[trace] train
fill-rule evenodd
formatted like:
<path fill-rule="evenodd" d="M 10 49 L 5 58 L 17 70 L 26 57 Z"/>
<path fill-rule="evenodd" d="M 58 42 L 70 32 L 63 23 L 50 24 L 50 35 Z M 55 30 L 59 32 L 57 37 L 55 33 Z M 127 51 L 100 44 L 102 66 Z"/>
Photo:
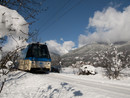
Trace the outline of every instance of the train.
<path fill-rule="evenodd" d="M 30 44 L 29 44 L 27 48 L 27 52 L 25 53 L 26 55 L 24 59 L 20 59 L 19 62 L 19 64 L 18 69 L 28 71 L 36 70 L 51 71 L 51 59 L 50 54 L 48 48 L 46 44 L 36 43 L 32 43 Z"/>

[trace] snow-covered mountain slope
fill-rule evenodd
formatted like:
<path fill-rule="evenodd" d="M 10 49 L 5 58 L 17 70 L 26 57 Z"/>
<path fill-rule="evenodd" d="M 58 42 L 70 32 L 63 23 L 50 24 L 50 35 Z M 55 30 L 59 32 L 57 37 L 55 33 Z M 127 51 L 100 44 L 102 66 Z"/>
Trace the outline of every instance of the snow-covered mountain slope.
<path fill-rule="evenodd" d="M 101 77 L 103 76 L 99 74 L 92 76 L 94 75 L 86 76 L 80 76 L 72 74 L 63 74 L 65 73 L 60 74 L 56 73 L 44 74 L 36 74 L 19 71 L 14 72 L 10 73 L 8 77 L 2 92 L 0 95 L 0 98 L 76 98 L 74 97 L 79 98 L 130 98 L 130 78 L 128 78 L 128 77 L 121 80 L 108 80 L 107 78 Z"/>
<path fill-rule="evenodd" d="M 74 63 L 76 60 L 80 61 L 78 60 L 91 61 L 93 57 L 94 57 L 96 52 L 107 50 L 107 49 L 111 46 L 106 43 L 92 43 L 94 44 L 90 44 L 76 49 L 71 51 L 70 52 L 66 54 L 61 57 L 63 62 L 66 63 L 63 65 L 67 66 L 71 66 L 73 62 Z M 130 53 L 130 42 L 117 42 L 119 43 L 115 43 L 115 45 L 118 49 L 118 50 L 123 52 L 124 51 L 128 51 L 129 55 Z"/>
<path fill-rule="evenodd" d="M 53 66 L 54 65 L 59 65 L 59 62 L 61 58 L 60 55 L 59 55 L 55 53 L 50 52 L 52 53 L 50 53 L 51 58 L 52 62 L 51 60 Z"/>

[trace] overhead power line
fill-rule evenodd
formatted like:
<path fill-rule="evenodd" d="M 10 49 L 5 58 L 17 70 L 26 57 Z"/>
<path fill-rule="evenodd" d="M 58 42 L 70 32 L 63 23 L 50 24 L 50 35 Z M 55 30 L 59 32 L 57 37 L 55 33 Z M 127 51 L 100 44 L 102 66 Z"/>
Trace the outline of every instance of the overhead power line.
<path fill-rule="evenodd" d="M 53 18 L 57 16 L 59 12 L 60 12 L 65 8 L 67 4 L 69 4 L 71 0 L 67 0 L 67 2 L 65 2 L 65 4 L 56 11 L 55 14 L 51 15 L 46 21 L 41 24 L 40 29 L 49 23 L 49 21 L 53 20 Z"/>
<path fill-rule="evenodd" d="M 63 17 L 70 11 L 74 8 L 81 4 L 81 2 L 84 0 L 79 0 L 78 2 L 67 10 L 60 16 L 55 19 L 52 23 L 45 28 L 44 27 L 43 33 L 45 31 L 54 24 L 60 19 Z M 41 28 L 40 27 L 40 29 L 41 29 Z"/>

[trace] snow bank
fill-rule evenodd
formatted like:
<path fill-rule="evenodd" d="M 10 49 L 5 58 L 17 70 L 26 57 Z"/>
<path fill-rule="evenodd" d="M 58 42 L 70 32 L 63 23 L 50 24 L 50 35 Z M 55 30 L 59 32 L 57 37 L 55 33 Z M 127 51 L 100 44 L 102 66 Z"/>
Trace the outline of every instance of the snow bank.
<path fill-rule="evenodd" d="M 96 68 L 94 66 L 90 65 L 82 65 L 84 66 L 80 67 L 81 71 L 89 74 L 89 73 L 93 75 L 96 74 Z"/>
<path fill-rule="evenodd" d="M 78 68 L 66 67 L 64 68 L 62 68 L 60 73 L 67 74 L 76 74 L 80 71 L 79 70 Z"/>
<path fill-rule="evenodd" d="M 21 15 L 18 14 L 17 11 L 9 9 L 5 7 L 0 5 L 0 38 L 2 38 L 6 37 L 6 41 L 7 40 L 1 47 L 2 47 L 2 51 L 5 52 L 11 51 L 15 49 L 19 46 L 20 47 L 25 45 L 28 43 L 25 41 L 28 37 L 28 24 Z"/>
<path fill-rule="evenodd" d="M 92 81 L 95 82 L 101 83 L 105 84 L 103 83 L 110 84 L 123 85 L 127 87 L 128 86 L 130 86 L 130 68 L 126 69 L 124 69 L 122 73 L 124 72 L 125 74 L 125 76 L 121 76 L 120 79 L 121 80 L 117 80 L 115 79 L 111 80 L 107 77 L 106 77 L 104 73 L 105 73 L 105 69 L 100 67 L 96 67 L 96 73 L 98 74 L 92 75 L 78 75 L 73 73 L 73 68 L 69 67 L 66 67 L 62 69 L 62 73 L 60 73 L 60 75 L 65 76 L 68 78 L 74 78 L 78 80 Z"/>
<path fill-rule="evenodd" d="M 19 71 L 15 71 L 10 73 L 9 74 L 3 90 L 1 94 L 0 93 L 0 98 L 70 98 L 79 97 L 83 95 L 81 91 L 78 88 L 74 87 L 70 84 L 60 80 L 55 80 L 55 74 L 37 74 L 33 74 L 25 72 Z M 48 75 L 53 76 L 54 78 L 49 78 Z"/>
<path fill-rule="evenodd" d="M 48 74 L 35 74 L 19 71 L 14 71 L 10 73 L 9 74 L 3 90 L 1 94 L 0 93 L 0 98 L 130 98 L 129 92 L 130 88 L 130 78 L 123 80 L 109 80 L 108 78 L 104 78 L 100 75 L 96 74 L 97 75 L 83 75 L 65 74 L 52 73 Z M 66 68 L 66 70 L 70 70 L 70 68 Z"/>

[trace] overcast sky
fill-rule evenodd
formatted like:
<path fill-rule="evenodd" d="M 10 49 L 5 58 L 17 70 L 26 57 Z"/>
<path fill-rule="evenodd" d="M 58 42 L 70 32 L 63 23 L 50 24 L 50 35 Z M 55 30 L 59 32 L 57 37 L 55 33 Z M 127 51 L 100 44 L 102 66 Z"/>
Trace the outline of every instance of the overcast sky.
<path fill-rule="evenodd" d="M 50 50 L 54 52 L 62 55 L 73 49 L 77 48 L 96 41 L 110 42 L 123 41 L 129 41 L 130 39 L 130 0 L 46 0 L 46 1 L 43 6 L 48 9 L 47 10 L 47 11 L 40 14 L 38 17 L 39 20 L 32 26 L 40 30 L 39 35 L 39 39 L 41 39 L 41 42 L 47 42 L 48 45 Z"/>

